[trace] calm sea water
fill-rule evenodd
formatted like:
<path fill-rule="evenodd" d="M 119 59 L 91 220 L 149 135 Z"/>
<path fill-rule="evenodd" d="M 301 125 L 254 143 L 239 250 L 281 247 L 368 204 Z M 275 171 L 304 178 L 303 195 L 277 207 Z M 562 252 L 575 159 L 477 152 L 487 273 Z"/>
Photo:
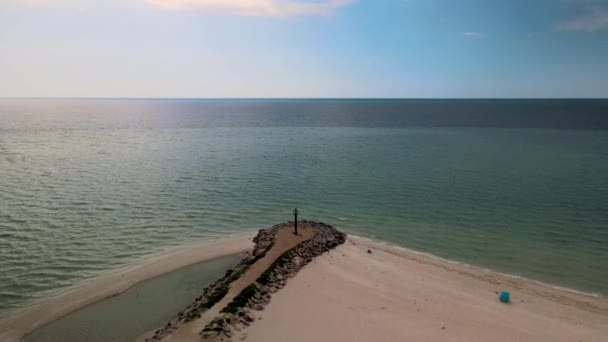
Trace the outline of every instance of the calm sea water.
<path fill-rule="evenodd" d="M 15 100 L 0 100 L 0 316 L 71 284 L 170 247 L 262 227 L 290 219 L 291 210 L 297 205 L 302 217 L 332 223 L 346 231 L 369 236 L 452 259 L 581 290 L 608 295 L 608 100 L 433 101 L 295 100 Z"/>

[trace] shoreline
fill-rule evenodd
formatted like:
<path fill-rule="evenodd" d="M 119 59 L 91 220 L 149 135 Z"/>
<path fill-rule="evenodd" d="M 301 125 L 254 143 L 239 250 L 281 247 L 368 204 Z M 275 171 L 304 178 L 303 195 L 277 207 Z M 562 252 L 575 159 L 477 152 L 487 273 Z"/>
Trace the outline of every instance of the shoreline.
<path fill-rule="evenodd" d="M 289 281 L 286 287 L 275 295 L 265 309 L 254 313 L 254 322 L 250 327 L 235 333 L 237 338 L 252 342 L 278 342 L 287 340 L 295 342 L 318 341 L 346 342 L 356 340 L 390 342 L 400 340 L 445 341 L 604 341 L 608 333 L 608 301 L 602 298 L 578 294 L 510 276 L 412 252 L 354 236 L 350 236 L 344 244 L 318 258 Z M 511 299 L 506 305 L 498 300 L 499 291 L 510 291 Z"/>
<path fill-rule="evenodd" d="M 92 304 L 117 295 L 142 282 L 196 263 L 202 262 L 223 256 L 245 252 L 253 247 L 252 238 L 256 232 L 252 232 L 229 237 L 204 241 L 190 245 L 177 247 L 143 259 L 140 263 L 126 266 L 87 280 L 19 310 L 0 321 L 0 341 L 18 341 L 26 335 L 71 313 Z M 401 258 L 452 272 L 486 282 L 513 287 L 519 290 L 526 291 L 533 295 L 556 300 L 558 297 L 562 304 L 571 305 L 582 305 L 595 312 L 608 313 L 608 300 L 601 294 L 591 293 L 542 282 L 524 277 L 496 271 L 486 268 L 444 258 L 428 253 L 414 250 L 387 242 L 366 237 L 348 234 L 347 240 L 351 243 L 363 245 Z M 206 251 L 197 250 L 206 246 Z"/>
<path fill-rule="evenodd" d="M 553 289 L 559 291 L 568 292 L 577 295 L 593 298 L 608 300 L 608 294 L 599 293 L 576 289 L 539 280 L 529 278 L 525 276 L 498 271 L 488 267 L 472 264 L 465 262 L 449 259 L 430 253 L 416 250 L 406 247 L 398 245 L 385 241 L 360 235 L 348 234 L 349 240 L 361 241 L 382 250 L 386 249 L 393 250 L 426 258 L 451 265 L 458 266 L 478 272 L 485 272 L 494 274 L 517 281 L 527 282 Z"/>
<path fill-rule="evenodd" d="M 127 265 L 100 275 L 82 281 L 14 312 L 0 321 L 0 341 L 19 341 L 29 334 L 78 310 L 95 303 L 118 295 L 140 283 L 191 265 L 229 255 L 244 253 L 253 247 L 252 239 L 255 233 L 243 233 L 224 238 L 220 238 L 174 248 L 152 255 L 134 264 Z"/>
<path fill-rule="evenodd" d="M 601 309 L 608 314 L 608 298 L 599 293 L 592 293 L 543 282 L 538 280 L 530 279 L 525 277 L 497 271 L 487 268 L 444 258 L 428 253 L 414 250 L 404 247 L 364 237 L 353 235 L 349 235 L 347 240 L 356 245 L 358 244 L 384 252 L 407 260 L 440 268 L 448 272 L 452 272 L 479 280 L 501 285 L 510 286 L 519 289 L 534 289 L 545 290 L 549 292 L 568 297 L 577 297 L 584 301 L 599 302 L 604 305 Z"/>

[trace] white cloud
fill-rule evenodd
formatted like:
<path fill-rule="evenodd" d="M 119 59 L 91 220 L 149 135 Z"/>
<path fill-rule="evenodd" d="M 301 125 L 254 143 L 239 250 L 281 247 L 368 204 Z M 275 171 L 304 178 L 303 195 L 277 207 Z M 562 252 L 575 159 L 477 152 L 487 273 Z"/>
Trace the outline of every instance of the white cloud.
<path fill-rule="evenodd" d="M 593 32 L 602 30 L 608 28 L 608 11 L 604 9 L 600 8 L 595 8 L 587 13 L 581 16 L 568 21 L 563 22 L 557 25 L 554 29 L 556 31 L 580 31 Z"/>
<path fill-rule="evenodd" d="M 239 15 L 256 16 L 273 16 L 277 17 L 286 16 L 317 15 L 329 15 L 335 10 L 349 4 L 354 0 L 321 0 L 314 2 L 308 1 L 286 0 L 147 0 L 152 4 L 166 8 L 177 9 L 191 9 L 211 11 L 220 11 Z"/>
<path fill-rule="evenodd" d="M 469 37 L 474 38 L 478 38 L 482 36 L 483 35 L 479 32 L 471 31 L 467 31 L 469 32 L 463 32 L 463 35 Z"/>

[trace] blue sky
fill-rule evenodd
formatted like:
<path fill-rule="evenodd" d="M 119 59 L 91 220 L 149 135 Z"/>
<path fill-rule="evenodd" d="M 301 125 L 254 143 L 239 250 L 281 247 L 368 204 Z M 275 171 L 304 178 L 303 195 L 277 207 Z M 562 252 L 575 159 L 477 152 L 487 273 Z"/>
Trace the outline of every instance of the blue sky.
<path fill-rule="evenodd" d="M 454 98 L 517 97 L 608 97 L 608 0 L 327 0 L 305 1 L 280 0 L 4 0 L 0 4 L 0 97 L 355 97 Z"/>

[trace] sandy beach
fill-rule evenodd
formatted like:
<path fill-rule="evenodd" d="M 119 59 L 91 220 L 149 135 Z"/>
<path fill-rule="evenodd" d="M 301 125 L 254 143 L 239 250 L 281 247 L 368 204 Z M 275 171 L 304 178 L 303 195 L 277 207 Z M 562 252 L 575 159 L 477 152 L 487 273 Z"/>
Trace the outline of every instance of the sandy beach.
<path fill-rule="evenodd" d="M 317 258 L 289 281 L 286 287 L 274 295 L 264 311 L 256 312 L 257 320 L 238 337 L 250 342 L 366 341 L 604 341 L 608 338 L 608 304 L 606 300 L 553 288 L 540 284 L 429 257 L 350 236 L 345 244 Z M 511 291 L 511 304 L 499 303 L 497 291 Z"/>
<path fill-rule="evenodd" d="M 257 342 L 312 341 L 582 341 L 605 341 L 608 336 L 608 300 L 437 258 L 428 255 L 350 235 L 345 243 L 313 259 L 273 294 L 268 304 L 261 309 L 252 311 L 252 323 L 237 330 L 230 340 Z M 117 294 L 142 281 L 196 262 L 250 250 L 253 246 L 250 235 L 185 247 L 147 260 L 143 263 L 116 271 L 63 292 L 16 314 L 0 323 L 0 341 L 15 341 L 25 334 L 86 305 Z M 173 334 L 166 336 L 165 341 L 200 341 L 198 333 L 239 291 L 263 272 L 277 256 L 300 241 L 306 240 L 310 234 L 304 230 L 304 236 L 296 239 L 286 230 L 280 230 L 274 248 L 233 285 L 228 295 L 215 306 L 190 324 L 181 325 Z M 511 303 L 505 304 L 498 302 L 498 292 L 505 290 L 511 293 Z M 148 333 L 137 339 L 143 341 Z"/>
<path fill-rule="evenodd" d="M 252 248 L 253 244 L 251 240 L 254 234 L 249 233 L 232 237 L 208 241 L 181 247 L 151 257 L 138 264 L 124 267 L 113 271 L 105 275 L 93 278 L 65 290 L 15 313 L 6 319 L 0 322 L 0 342 L 17 341 L 25 335 L 70 313 L 100 300 L 120 294 L 136 284 L 169 272 L 197 263 L 228 255 L 240 253 Z"/>

